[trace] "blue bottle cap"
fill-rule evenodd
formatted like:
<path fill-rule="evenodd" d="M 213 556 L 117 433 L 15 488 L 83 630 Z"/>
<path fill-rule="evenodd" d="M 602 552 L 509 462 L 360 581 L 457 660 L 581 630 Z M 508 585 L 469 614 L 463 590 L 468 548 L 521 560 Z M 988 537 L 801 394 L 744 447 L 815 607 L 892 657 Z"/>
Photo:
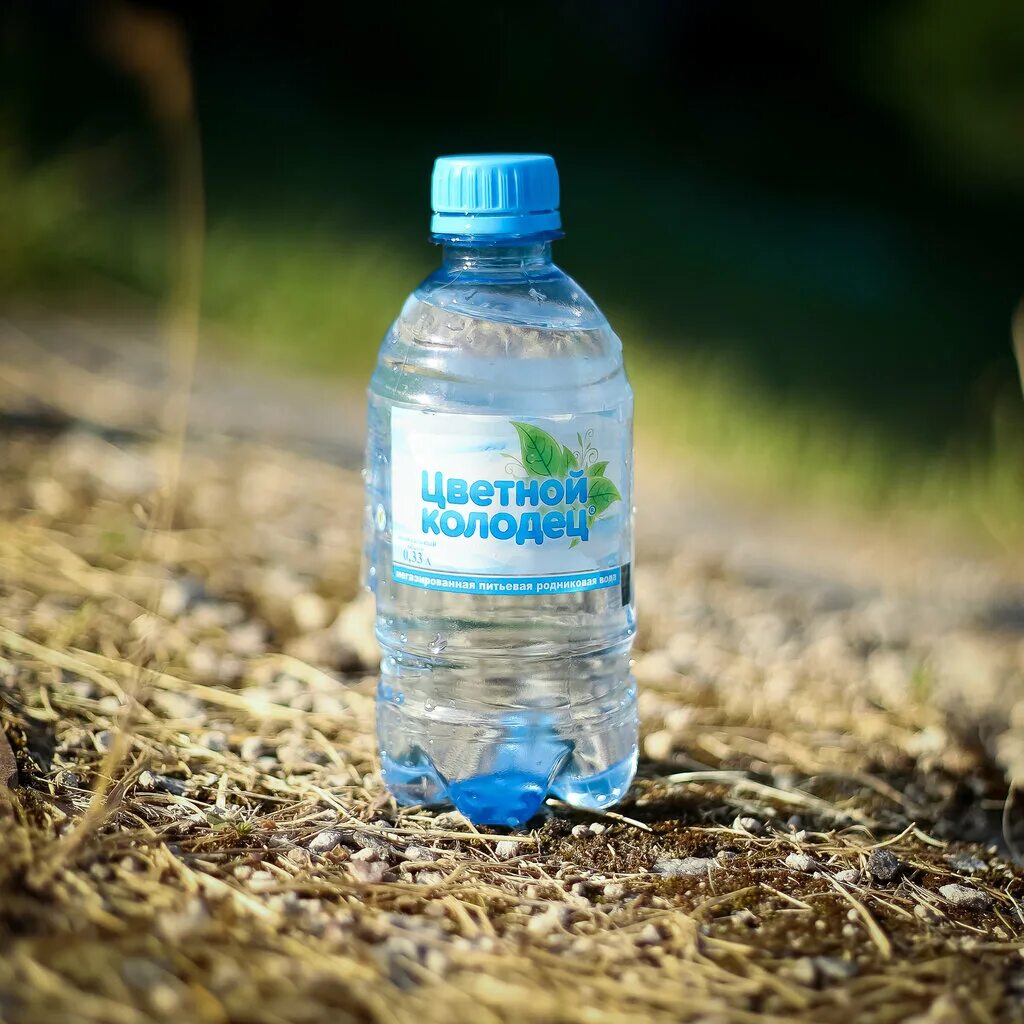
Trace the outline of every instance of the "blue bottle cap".
<path fill-rule="evenodd" d="M 434 163 L 431 186 L 432 210 L 431 232 L 437 235 L 453 237 L 480 236 L 493 239 L 556 232 L 560 229 L 558 172 L 553 157 L 543 154 L 472 154 L 440 157 Z"/>

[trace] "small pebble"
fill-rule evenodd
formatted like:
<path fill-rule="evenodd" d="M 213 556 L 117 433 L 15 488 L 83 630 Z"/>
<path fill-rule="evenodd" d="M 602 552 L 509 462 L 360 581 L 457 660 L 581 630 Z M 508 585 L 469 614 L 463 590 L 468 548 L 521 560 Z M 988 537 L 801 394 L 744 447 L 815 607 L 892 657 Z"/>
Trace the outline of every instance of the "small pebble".
<path fill-rule="evenodd" d="M 655 873 L 667 877 L 691 877 L 705 875 L 712 869 L 720 866 L 714 858 L 694 857 L 686 857 L 677 859 L 668 859 L 656 862 L 651 870 Z"/>
<path fill-rule="evenodd" d="M 596 835 L 602 835 L 606 830 L 607 826 L 598 822 L 590 823 L 589 830 L 590 832 Z"/>
<path fill-rule="evenodd" d="M 419 845 L 411 844 L 401 852 L 401 856 L 408 861 L 434 861 L 438 859 L 438 854 L 434 851 L 426 847 Z"/>
<path fill-rule="evenodd" d="M 247 613 L 245 608 L 240 603 L 211 600 L 201 600 L 195 606 L 190 615 L 190 619 L 195 626 L 201 629 L 224 629 L 228 627 L 237 625 L 245 621 Z"/>
<path fill-rule="evenodd" d="M 947 861 L 954 870 L 962 873 L 971 874 L 983 872 L 987 870 L 989 866 L 987 862 L 979 857 L 965 853 L 958 853 L 947 857 Z"/>
<path fill-rule="evenodd" d="M 186 793 L 188 786 L 185 780 L 179 779 L 164 775 L 150 773 L 150 788 L 157 791 L 166 792 L 181 796 Z"/>
<path fill-rule="evenodd" d="M 160 614 L 171 619 L 176 619 L 186 612 L 205 596 L 205 590 L 203 582 L 193 577 L 185 577 L 180 579 L 170 581 L 164 588 L 161 594 L 159 605 Z"/>
<path fill-rule="evenodd" d="M 821 870 L 823 867 L 822 863 L 815 858 L 805 853 L 799 852 L 793 852 L 786 857 L 784 863 L 787 868 L 791 870 L 809 873 Z"/>
<path fill-rule="evenodd" d="M 856 867 L 838 872 L 835 876 L 836 880 L 844 884 L 856 884 L 859 882 L 861 873 Z"/>
<path fill-rule="evenodd" d="M 531 917 L 527 925 L 527 931 L 536 935 L 547 935 L 561 928 L 566 921 L 570 912 L 568 908 L 558 904 L 551 904 L 541 913 Z"/>
<path fill-rule="evenodd" d="M 940 887 L 939 892 L 952 906 L 962 909 L 978 911 L 988 909 L 992 902 L 991 897 L 986 893 L 973 888 L 958 884 L 948 884 Z"/>
<path fill-rule="evenodd" d="M 856 963 L 836 957 L 816 956 L 812 960 L 817 973 L 821 978 L 832 981 L 840 981 L 847 980 L 857 975 L 858 967 Z"/>
<path fill-rule="evenodd" d="M 247 621 L 229 630 L 227 637 L 228 648 L 239 657 L 253 657 L 263 654 L 266 648 L 266 633 L 262 624 L 256 621 Z"/>
<path fill-rule="evenodd" d="M 734 820 L 732 826 L 734 830 L 742 831 L 754 836 L 758 836 L 762 834 L 764 830 L 763 824 L 756 818 L 748 816 L 737 816 Z"/>
<path fill-rule="evenodd" d="M 501 840 L 496 845 L 494 849 L 495 856 L 500 860 L 508 860 L 516 856 L 518 852 L 519 844 L 513 841 L 507 840 Z"/>
<path fill-rule="evenodd" d="M 396 852 L 394 846 L 382 838 L 363 832 L 357 832 L 354 836 L 354 841 L 363 851 L 372 850 L 379 860 L 386 862 L 390 861 Z"/>
<path fill-rule="evenodd" d="M 310 852 L 323 855 L 332 851 L 342 844 L 344 837 L 343 833 L 335 830 L 327 829 L 319 833 L 308 842 L 307 847 Z"/>
<path fill-rule="evenodd" d="M 588 834 L 589 830 L 588 826 L 582 824 L 578 824 L 572 828 L 572 835 L 577 838 Z"/>
<path fill-rule="evenodd" d="M 625 885 L 620 882 L 609 882 L 603 886 L 603 895 L 609 899 L 620 899 L 626 895 L 627 890 Z"/>
<path fill-rule="evenodd" d="M 377 884 L 383 881 L 388 871 L 388 865 L 375 861 L 359 861 L 355 856 L 348 862 L 347 869 L 350 875 L 356 881 L 369 884 Z"/>
<path fill-rule="evenodd" d="M 223 752 L 227 750 L 229 745 L 227 737 L 225 733 L 219 730 L 210 730 L 202 734 L 200 738 L 200 744 L 207 749 L 214 752 Z"/>
<path fill-rule="evenodd" d="M 120 699 L 116 696 L 111 694 L 99 698 L 97 702 L 97 710 L 106 715 L 111 716 L 116 714 L 122 706 Z"/>
<path fill-rule="evenodd" d="M 890 882 L 900 870 L 902 864 L 895 855 L 885 848 L 876 848 L 869 853 L 867 865 L 869 872 L 874 879 L 883 882 Z"/>
<path fill-rule="evenodd" d="M 637 944 L 641 946 L 649 946 L 659 944 L 662 940 L 662 936 L 657 926 L 653 923 L 649 923 L 642 929 L 637 938 Z"/>
<path fill-rule="evenodd" d="M 350 862 L 362 863 L 371 862 L 381 862 L 381 859 L 377 851 L 372 848 L 365 847 L 351 854 Z"/>
<path fill-rule="evenodd" d="M 416 875 L 416 883 L 423 885 L 436 885 L 442 883 L 446 877 L 444 873 L 432 870 L 419 871 Z"/>
<path fill-rule="evenodd" d="M 814 962 L 811 958 L 804 957 L 794 961 L 787 965 L 786 974 L 794 981 L 805 986 L 812 986 L 815 982 L 817 978 L 817 973 Z"/>

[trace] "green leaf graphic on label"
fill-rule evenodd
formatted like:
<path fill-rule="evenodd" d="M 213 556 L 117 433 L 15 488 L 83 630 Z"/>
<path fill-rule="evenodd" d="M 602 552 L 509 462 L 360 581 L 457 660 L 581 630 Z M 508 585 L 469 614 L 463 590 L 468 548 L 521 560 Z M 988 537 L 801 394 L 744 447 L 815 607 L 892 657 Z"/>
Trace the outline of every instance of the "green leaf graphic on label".
<path fill-rule="evenodd" d="M 522 460 L 523 465 L 529 475 L 541 478 L 564 478 L 566 471 L 566 461 L 563 447 L 550 434 L 535 425 L 512 421 L 520 439 Z"/>
<path fill-rule="evenodd" d="M 605 470 L 609 464 L 607 460 L 594 463 L 587 470 L 587 476 L 592 478 L 599 477 L 603 477 Z"/>
<path fill-rule="evenodd" d="M 563 446 L 563 453 L 565 460 L 566 470 L 578 469 L 578 460 L 575 453 L 570 448 Z"/>
<path fill-rule="evenodd" d="M 615 501 L 621 500 L 621 496 L 613 481 L 601 476 L 593 478 L 588 488 L 588 512 L 590 517 L 597 518 Z"/>
<path fill-rule="evenodd" d="M 569 549 L 571 549 L 575 547 L 579 544 L 579 538 L 574 538 L 570 544 L 569 545 Z"/>

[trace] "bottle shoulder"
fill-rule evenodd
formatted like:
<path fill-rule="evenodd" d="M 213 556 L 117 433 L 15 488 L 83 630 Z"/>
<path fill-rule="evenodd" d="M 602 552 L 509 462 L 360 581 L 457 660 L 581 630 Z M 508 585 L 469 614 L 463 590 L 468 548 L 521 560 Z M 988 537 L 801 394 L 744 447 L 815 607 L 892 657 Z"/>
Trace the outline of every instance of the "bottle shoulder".
<path fill-rule="evenodd" d="M 476 319 L 547 329 L 574 330 L 610 330 L 606 318 L 594 301 L 578 283 L 555 264 L 549 263 L 542 267 L 508 270 L 501 274 L 476 274 L 470 271 L 439 268 L 422 282 L 408 298 L 406 308 L 418 301 Z"/>
<path fill-rule="evenodd" d="M 488 409 L 520 408 L 526 395 L 552 411 L 611 408 L 632 403 L 623 363 L 621 343 L 589 296 L 565 273 L 548 263 L 542 271 L 480 278 L 441 271 L 431 275 L 411 294 L 383 340 L 370 393 L 386 400 L 423 407 Z"/>

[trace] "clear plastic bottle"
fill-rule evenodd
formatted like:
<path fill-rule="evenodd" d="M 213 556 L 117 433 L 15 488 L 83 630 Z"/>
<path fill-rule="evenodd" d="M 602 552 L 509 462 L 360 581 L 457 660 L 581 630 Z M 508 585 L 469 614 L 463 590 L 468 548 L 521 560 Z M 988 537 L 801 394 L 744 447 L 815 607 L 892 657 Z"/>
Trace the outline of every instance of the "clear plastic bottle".
<path fill-rule="evenodd" d="M 378 696 L 378 735 L 384 780 L 400 804 L 453 805 L 476 823 L 518 825 L 530 818 L 548 794 L 585 809 L 606 808 L 624 795 L 635 771 L 637 752 L 636 692 L 629 665 L 636 620 L 630 574 L 632 555 L 632 393 L 623 367 L 621 343 L 589 296 L 551 261 L 551 242 L 560 236 L 557 170 L 548 155 L 502 154 L 439 158 L 432 183 L 434 240 L 443 245 L 443 264 L 412 293 L 384 339 L 369 391 L 365 565 L 367 585 L 375 593 L 382 662 Z"/>

